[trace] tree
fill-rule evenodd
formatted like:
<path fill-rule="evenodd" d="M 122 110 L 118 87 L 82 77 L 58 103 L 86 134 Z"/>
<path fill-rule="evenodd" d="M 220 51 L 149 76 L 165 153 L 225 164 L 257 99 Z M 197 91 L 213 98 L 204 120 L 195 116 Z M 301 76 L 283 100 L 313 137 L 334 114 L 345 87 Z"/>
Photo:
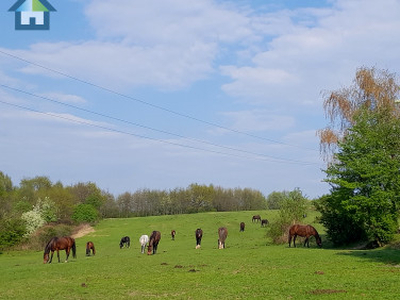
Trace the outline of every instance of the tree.
<path fill-rule="evenodd" d="M 394 118 L 399 118 L 400 110 L 396 103 L 400 89 L 400 87 L 397 82 L 396 75 L 385 70 L 380 70 L 373 68 L 362 67 L 357 70 L 355 78 L 352 85 L 338 90 L 325 92 L 323 105 L 326 115 L 329 120 L 328 126 L 324 129 L 319 130 L 317 133 L 320 138 L 320 146 L 321 152 L 328 162 L 337 149 L 338 143 L 342 141 L 348 131 L 356 122 L 354 118 L 361 109 L 366 109 L 370 111 L 375 111 L 383 108 L 391 111 Z"/>
<path fill-rule="evenodd" d="M 283 200 L 284 200 L 285 196 L 285 192 L 280 192 L 274 191 L 267 196 L 267 203 L 268 209 L 279 209 Z"/>
<path fill-rule="evenodd" d="M 400 144 L 400 132 L 399 109 L 396 103 L 399 90 L 395 75 L 384 71 L 363 68 L 357 71 L 353 86 L 337 91 L 332 92 L 325 101 L 324 105 L 331 122 L 331 126 L 319 132 L 321 140 L 321 150 L 326 153 L 335 149 L 336 153 L 329 154 L 332 158 L 326 171 L 327 177 L 326 181 L 331 185 L 331 194 L 323 197 L 317 202 L 316 207 L 322 213 L 321 220 L 327 229 L 328 236 L 336 245 L 365 240 L 374 241 L 381 244 L 390 240 L 397 228 L 399 183 L 400 157 L 398 153 Z M 335 124 L 337 131 L 333 130 Z"/>
<path fill-rule="evenodd" d="M 331 184 L 331 195 L 324 198 L 317 206 L 322 214 L 321 220 L 328 230 L 328 235 L 335 243 L 340 244 L 363 240 L 374 241 L 379 245 L 390 241 L 397 229 L 400 186 L 400 156 L 398 152 L 400 148 L 400 120 L 390 117 L 391 112 L 384 109 L 372 112 L 366 109 L 361 111 L 354 117 L 355 123 L 339 146 L 340 150 L 335 156 L 336 163 L 331 165 L 326 171 L 327 177 L 326 181 Z M 346 230 L 344 226 L 351 227 Z"/>

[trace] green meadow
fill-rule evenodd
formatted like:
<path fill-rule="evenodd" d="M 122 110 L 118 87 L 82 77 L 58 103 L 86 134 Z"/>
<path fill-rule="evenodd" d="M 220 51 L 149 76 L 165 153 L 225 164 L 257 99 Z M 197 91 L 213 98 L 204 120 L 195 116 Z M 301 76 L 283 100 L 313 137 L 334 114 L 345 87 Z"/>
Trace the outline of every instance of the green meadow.
<path fill-rule="evenodd" d="M 400 299 L 400 253 L 397 249 L 386 248 L 371 250 L 334 249 L 326 241 L 322 227 L 314 221 L 315 215 L 310 214 L 304 222 L 316 226 L 322 237 L 323 249 L 317 247 L 313 237 L 309 248 L 303 248 L 299 238 L 297 248 L 290 248 L 286 245 L 273 245 L 266 235 L 267 229 L 251 221 L 252 214 L 258 214 L 272 222 L 277 215 L 275 211 L 229 212 L 103 220 L 94 227 L 95 231 L 77 240 L 77 259 L 71 258 L 65 263 L 65 250 L 60 253 L 61 263 L 57 262 L 56 253 L 51 264 L 42 264 L 43 251 L 17 251 L 5 252 L 0 255 L 0 299 L 120 299 L 159 298 L 172 299 L 387 299 Z M 141 254 L 138 239 L 143 234 L 149 234 L 154 230 L 159 230 L 162 234 L 157 255 Z M 217 229 L 222 226 L 227 227 L 229 232 L 225 249 L 219 250 L 217 246 Z M 85 243 L 90 240 L 94 242 L 97 252 L 95 256 L 85 257 Z M 204 232 L 201 249 L 196 249 L 194 233 L 199 226 Z M 131 248 L 119 249 L 119 239 L 127 234 L 131 239 Z M 246 224 L 245 232 L 239 232 L 239 224 L 243 220 Z M 174 228 L 177 233 L 175 241 L 171 240 L 170 232 Z"/>

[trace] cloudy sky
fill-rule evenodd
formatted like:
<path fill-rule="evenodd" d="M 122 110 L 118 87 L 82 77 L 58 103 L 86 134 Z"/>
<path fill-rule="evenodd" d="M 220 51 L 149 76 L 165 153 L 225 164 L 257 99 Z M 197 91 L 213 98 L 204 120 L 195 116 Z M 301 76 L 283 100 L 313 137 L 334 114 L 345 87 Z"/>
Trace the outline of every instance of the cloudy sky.
<path fill-rule="evenodd" d="M 322 108 L 323 92 L 350 85 L 358 67 L 374 67 L 398 73 L 400 68 L 400 0 L 164 0 L 49 0 L 57 11 L 51 13 L 49 31 L 21 31 L 14 28 L 15 13 L 7 11 L 17 0 L 3 0 L 0 6 L 0 171 L 10 176 L 16 186 L 24 178 L 47 175 L 53 182 L 60 181 L 66 185 L 82 182 L 95 182 L 100 188 L 116 195 L 144 188 L 163 189 L 186 188 L 190 183 L 212 184 L 226 188 L 245 187 L 259 190 L 267 196 L 271 192 L 300 188 L 310 199 L 329 192 L 329 186 L 323 182 L 325 165 L 320 155 L 316 131 L 328 125 Z"/>

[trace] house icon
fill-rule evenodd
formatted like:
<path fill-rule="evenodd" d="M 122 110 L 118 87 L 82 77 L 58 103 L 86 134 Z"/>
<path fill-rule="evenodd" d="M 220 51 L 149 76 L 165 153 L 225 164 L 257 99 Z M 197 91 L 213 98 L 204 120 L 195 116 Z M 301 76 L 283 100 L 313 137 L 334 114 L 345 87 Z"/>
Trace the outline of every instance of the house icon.
<path fill-rule="evenodd" d="M 49 30 L 50 26 L 50 11 L 56 11 L 54 7 L 46 0 L 19 0 L 8 10 L 15 12 L 15 30 Z"/>

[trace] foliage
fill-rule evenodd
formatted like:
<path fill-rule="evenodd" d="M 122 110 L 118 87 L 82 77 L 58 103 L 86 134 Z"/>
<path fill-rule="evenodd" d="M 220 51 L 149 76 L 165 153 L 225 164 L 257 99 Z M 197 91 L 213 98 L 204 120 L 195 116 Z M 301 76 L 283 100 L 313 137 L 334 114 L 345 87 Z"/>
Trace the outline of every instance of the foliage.
<path fill-rule="evenodd" d="M 0 218 L 0 249 L 4 249 L 15 245 L 22 241 L 23 237 L 26 232 L 26 227 L 24 221 L 19 218 L 14 218 L 9 217 L 5 218 Z"/>
<path fill-rule="evenodd" d="M 325 196 L 318 202 L 317 207 L 322 214 L 321 221 L 326 226 L 328 235 L 332 241 L 338 244 L 342 244 L 365 240 L 375 241 L 379 244 L 386 243 L 391 240 L 398 227 L 400 182 L 400 156 L 398 152 L 400 148 L 400 120 L 393 117 L 393 110 L 382 107 L 374 111 L 367 109 L 360 110 L 354 117 L 354 125 L 350 128 L 342 143 L 339 143 L 340 150 L 335 156 L 336 163 L 332 164 L 326 171 L 327 177 L 326 181 L 331 184 L 331 195 Z"/>
<path fill-rule="evenodd" d="M 285 192 L 280 192 L 274 191 L 267 196 L 267 203 L 268 209 L 280 209 L 282 201 L 284 200 L 285 196 Z"/>
<path fill-rule="evenodd" d="M 33 250 L 42 250 L 50 239 L 56 236 L 60 237 L 65 236 L 70 236 L 72 233 L 72 228 L 70 225 L 60 224 L 55 224 L 51 225 L 46 225 L 37 230 L 34 235 L 31 235 L 24 245 L 24 247 Z"/>
<path fill-rule="evenodd" d="M 394 101 L 398 99 L 400 88 L 395 74 L 390 73 L 386 70 L 362 67 L 357 70 L 353 84 L 349 87 L 343 88 L 338 90 L 325 92 L 324 97 L 324 108 L 327 116 L 330 122 L 326 128 L 318 131 L 320 142 L 321 152 L 325 155 L 325 159 L 329 161 L 333 154 L 337 149 L 338 143 L 343 141 L 343 138 L 347 135 L 348 131 L 356 122 L 355 118 L 361 109 L 366 109 L 372 112 L 383 109 L 393 112 L 392 116 L 397 118 L 400 112 Z"/>
<path fill-rule="evenodd" d="M 98 212 L 95 207 L 94 207 L 90 204 L 80 204 L 78 205 L 77 205 L 72 216 L 72 220 L 73 220 L 78 223 L 93 223 L 97 221 L 99 217 Z"/>
<path fill-rule="evenodd" d="M 300 189 L 297 188 L 292 191 L 288 192 L 281 192 L 282 199 L 280 202 L 280 207 L 278 220 L 270 225 L 270 228 L 268 232 L 268 236 L 277 244 L 286 242 L 287 240 L 286 236 L 288 228 L 293 224 L 300 223 L 303 219 L 309 206 L 309 201 L 302 193 Z"/>

